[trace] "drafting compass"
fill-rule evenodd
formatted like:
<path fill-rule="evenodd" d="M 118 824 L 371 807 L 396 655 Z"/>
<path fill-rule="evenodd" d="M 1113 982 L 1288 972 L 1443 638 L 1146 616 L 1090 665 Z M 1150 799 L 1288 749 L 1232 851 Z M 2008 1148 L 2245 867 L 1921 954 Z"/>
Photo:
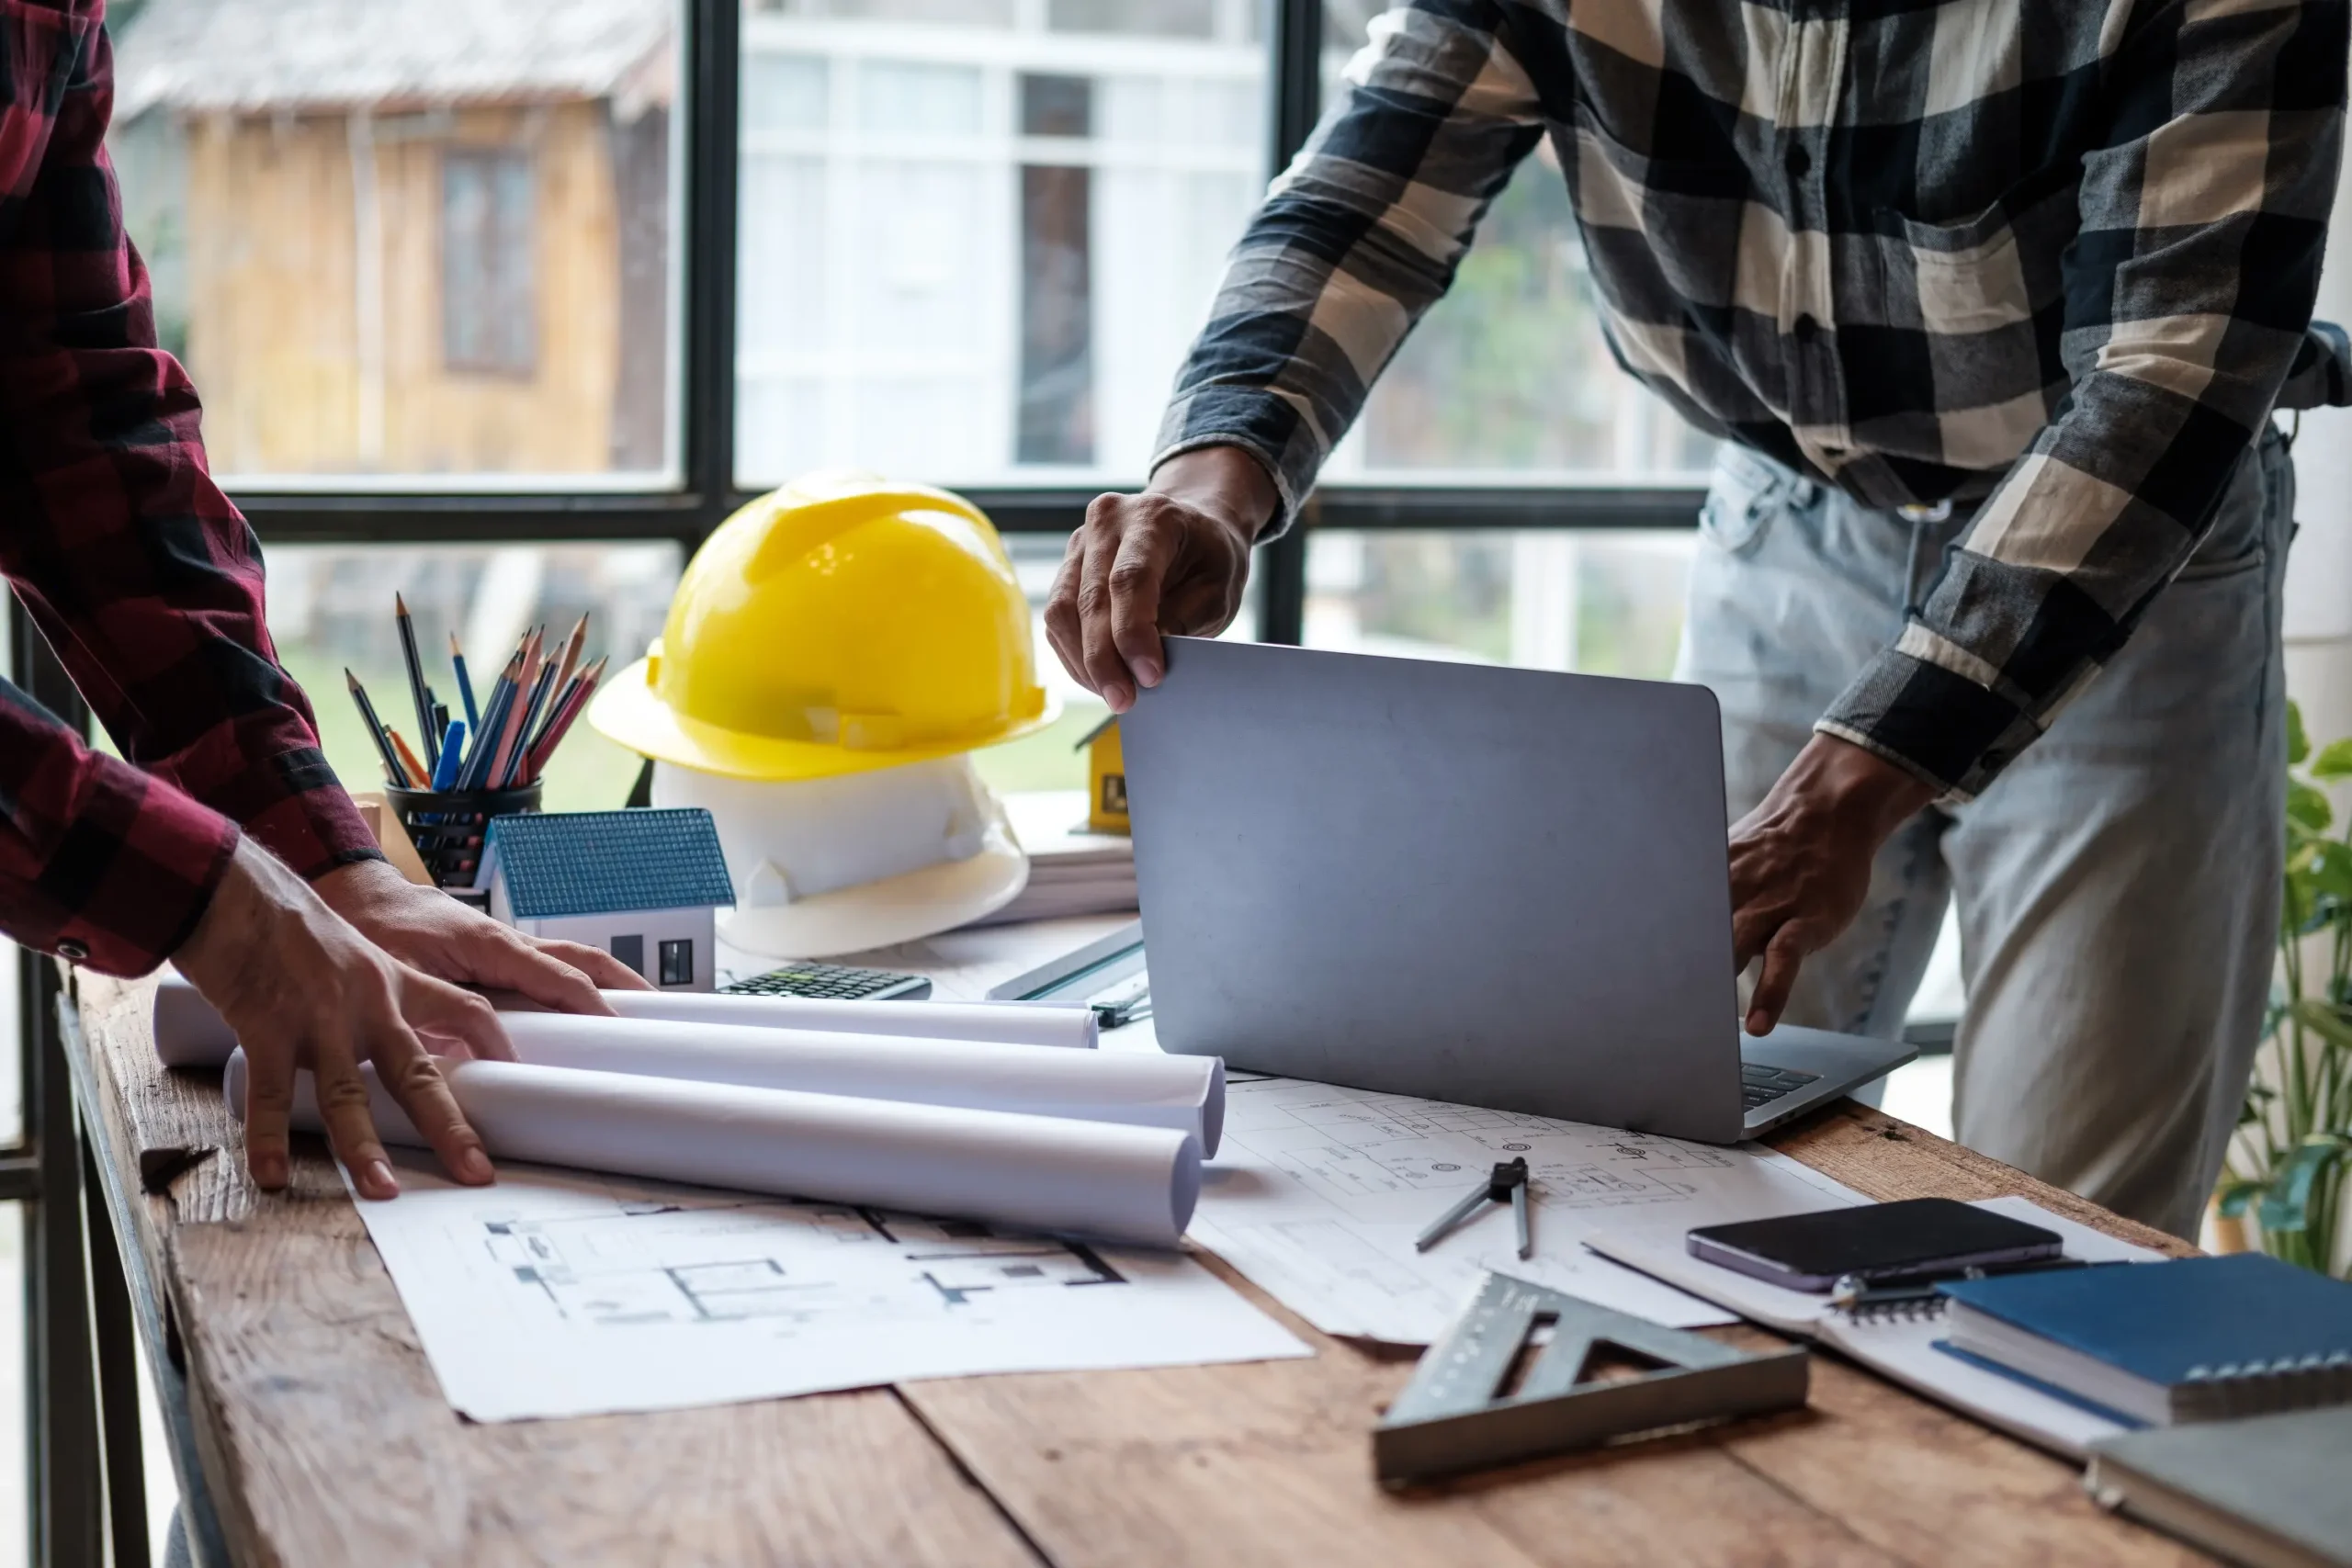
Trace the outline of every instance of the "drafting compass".
<path fill-rule="evenodd" d="M 1487 1202 L 1510 1202 L 1515 1225 L 1518 1258 L 1525 1260 L 1533 1255 L 1528 1190 L 1530 1171 L 1524 1156 L 1496 1164 L 1486 1186 L 1464 1196 L 1457 1204 L 1430 1224 L 1416 1240 L 1417 1251 L 1427 1251 L 1450 1232 L 1479 1213 Z"/>

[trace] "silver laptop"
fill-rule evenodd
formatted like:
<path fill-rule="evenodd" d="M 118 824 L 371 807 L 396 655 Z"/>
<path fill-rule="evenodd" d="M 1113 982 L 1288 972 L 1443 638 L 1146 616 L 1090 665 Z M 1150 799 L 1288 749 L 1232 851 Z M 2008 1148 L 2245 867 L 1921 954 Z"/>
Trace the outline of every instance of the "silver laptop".
<path fill-rule="evenodd" d="M 1712 692 L 1697 686 L 1172 637 L 1163 683 L 1143 693 L 1121 728 L 1154 1017 L 1164 1049 L 1222 1055 L 1233 1067 L 1721 1143 L 1752 1137 L 1892 1070 L 1917 1054 L 1905 1045 L 1783 1025 L 1766 1037 L 1747 1037 L 1737 1024 L 1719 713 Z"/>

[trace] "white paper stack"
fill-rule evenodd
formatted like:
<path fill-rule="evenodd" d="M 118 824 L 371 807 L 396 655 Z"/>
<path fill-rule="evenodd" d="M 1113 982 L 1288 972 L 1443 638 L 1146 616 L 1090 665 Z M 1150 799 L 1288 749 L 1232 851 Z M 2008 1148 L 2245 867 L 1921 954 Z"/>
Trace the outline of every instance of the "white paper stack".
<path fill-rule="evenodd" d="M 973 923 L 979 926 L 1130 911 L 1138 907 L 1132 840 L 1125 835 L 1095 833 L 1086 828 L 1087 795 L 1081 790 L 1034 792 L 1006 795 L 1005 802 L 1016 836 L 1030 860 L 1030 880 L 1011 903 Z"/>

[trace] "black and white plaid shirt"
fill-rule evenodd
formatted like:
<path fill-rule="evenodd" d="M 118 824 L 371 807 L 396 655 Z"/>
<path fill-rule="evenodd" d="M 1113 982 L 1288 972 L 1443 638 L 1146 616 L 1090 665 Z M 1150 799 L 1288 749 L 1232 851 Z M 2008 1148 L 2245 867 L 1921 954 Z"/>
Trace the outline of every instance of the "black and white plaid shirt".
<path fill-rule="evenodd" d="M 2191 556 L 2233 464 L 2275 408 L 2345 400 L 2346 335 L 2309 325 L 2342 139 L 2347 55 L 2345 0 L 1413 0 L 1381 17 L 1347 73 L 1348 91 L 1246 231 L 1166 419 L 1162 452 L 1238 444 L 1273 471 L 1288 516 L 1415 320 L 1444 291 L 1483 212 L 1521 159 L 1548 136 L 1566 174 L 1614 353 L 1700 430 L 1732 437 L 1876 506 L 1983 502 L 1925 608 L 1820 722 L 1960 797 L 1979 791 L 2117 651 L 2145 606 Z"/>

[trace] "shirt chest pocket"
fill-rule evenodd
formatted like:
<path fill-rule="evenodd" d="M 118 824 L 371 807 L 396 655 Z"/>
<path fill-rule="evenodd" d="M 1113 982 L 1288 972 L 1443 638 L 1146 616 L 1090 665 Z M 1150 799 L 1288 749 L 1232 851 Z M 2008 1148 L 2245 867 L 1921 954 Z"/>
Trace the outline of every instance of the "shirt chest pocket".
<path fill-rule="evenodd" d="M 44 162 L 58 116 L 96 24 L 79 10 L 25 0 L 0 0 L 0 197 L 20 197 L 29 191 Z"/>

